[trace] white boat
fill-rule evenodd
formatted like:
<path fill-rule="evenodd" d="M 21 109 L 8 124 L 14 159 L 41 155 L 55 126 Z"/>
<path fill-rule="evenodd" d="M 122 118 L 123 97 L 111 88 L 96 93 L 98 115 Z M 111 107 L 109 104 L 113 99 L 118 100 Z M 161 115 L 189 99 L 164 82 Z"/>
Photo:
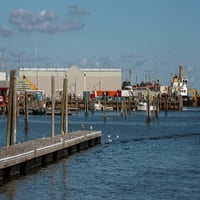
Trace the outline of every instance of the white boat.
<path fill-rule="evenodd" d="M 103 109 L 103 105 L 99 102 L 94 102 L 96 103 L 93 103 L 89 105 L 89 109 L 95 111 L 99 111 Z"/>
<path fill-rule="evenodd" d="M 137 111 L 146 111 L 147 109 L 147 102 L 143 101 L 141 103 L 140 101 L 137 105 Z M 155 109 L 153 105 L 150 105 L 150 111 L 156 110 Z"/>

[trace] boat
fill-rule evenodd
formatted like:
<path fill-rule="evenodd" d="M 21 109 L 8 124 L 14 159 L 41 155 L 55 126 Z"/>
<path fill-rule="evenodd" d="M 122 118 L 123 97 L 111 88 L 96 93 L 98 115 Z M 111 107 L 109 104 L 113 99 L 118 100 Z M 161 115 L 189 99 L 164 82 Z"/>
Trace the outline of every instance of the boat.
<path fill-rule="evenodd" d="M 35 115 L 46 115 L 46 110 L 44 109 L 32 109 L 32 114 Z"/>
<path fill-rule="evenodd" d="M 54 110 L 54 115 L 61 115 L 61 110 L 57 108 Z M 47 109 L 46 111 L 46 115 L 52 115 L 52 110 L 51 109 Z M 71 115 L 72 115 L 72 113 L 69 109 L 68 111 L 68 116 Z"/>
<path fill-rule="evenodd" d="M 143 102 L 139 102 L 137 105 L 137 111 L 146 111 L 147 109 L 147 102 L 145 101 L 141 101 Z M 156 110 L 155 109 L 153 105 L 150 105 L 150 111 Z"/>
<path fill-rule="evenodd" d="M 113 107 L 111 106 L 103 106 L 102 110 L 105 111 L 113 111 Z"/>
<path fill-rule="evenodd" d="M 95 111 L 101 111 L 103 108 L 103 106 L 99 101 L 94 103 L 89 104 L 89 109 Z"/>

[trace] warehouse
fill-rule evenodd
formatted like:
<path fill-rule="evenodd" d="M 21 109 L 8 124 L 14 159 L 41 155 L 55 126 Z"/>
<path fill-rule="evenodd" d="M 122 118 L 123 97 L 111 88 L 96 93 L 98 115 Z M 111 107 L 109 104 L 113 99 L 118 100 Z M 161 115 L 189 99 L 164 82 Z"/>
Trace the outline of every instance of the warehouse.
<path fill-rule="evenodd" d="M 36 87 L 40 90 L 44 90 L 46 96 L 51 96 L 51 77 L 55 75 L 56 83 L 56 90 L 61 92 L 63 85 L 63 77 L 68 76 L 68 94 L 74 94 L 78 97 L 83 95 L 83 91 L 89 91 L 91 92 L 95 90 L 116 90 L 121 89 L 122 80 L 121 69 L 117 68 L 80 68 L 74 65 L 69 68 L 19 68 L 19 83 L 23 83 L 22 82 L 24 76 Z"/>

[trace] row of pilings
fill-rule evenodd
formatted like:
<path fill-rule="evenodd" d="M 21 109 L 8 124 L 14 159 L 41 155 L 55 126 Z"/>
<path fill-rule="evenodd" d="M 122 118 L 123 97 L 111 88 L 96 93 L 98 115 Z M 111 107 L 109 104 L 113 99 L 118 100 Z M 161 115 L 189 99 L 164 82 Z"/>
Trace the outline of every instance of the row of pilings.
<path fill-rule="evenodd" d="M 6 141 L 6 147 L 16 144 L 17 124 L 17 119 L 19 112 L 19 105 L 17 99 L 16 82 L 17 84 L 16 71 L 17 70 L 11 70 L 10 73 L 10 81 L 8 98 L 7 115 L 7 120 Z M 63 81 L 63 89 L 62 96 L 60 104 L 61 104 L 60 128 L 60 133 L 61 135 L 69 133 L 68 132 L 68 95 L 67 91 L 68 85 L 68 80 L 67 76 L 66 76 Z M 55 119 L 54 121 L 55 115 L 55 95 L 56 91 L 55 86 L 55 78 L 56 77 L 52 76 L 51 81 L 51 99 L 52 103 L 51 112 L 51 137 L 55 137 Z M 28 96 L 25 91 L 25 95 L 23 108 L 25 117 L 24 120 L 24 127 L 25 131 L 28 131 L 29 127 L 29 112 L 30 106 L 28 103 Z"/>
<path fill-rule="evenodd" d="M 139 101 L 136 99 L 127 97 L 122 100 L 117 99 L 115 100 L 108 100 L 102 99 L 98 100 L 98 102 L 104 106 L 111 107 L 114 109 L 112 110 L 119 110 L 126 109 L 129 111 L 133 111 L 137 110 L 137 105 Z M 160 97 L 159 95 L 159 110 L 166 110 L 181 111 L 183 108 L 182 98 L 181 97 L 174 99 L 175 98 L 165 97 Z M 69 110 L 75 111 L 78 110 L 88 111 L 89 109 L 89 105 L 95 103 L 96 101 L 95 99 L 79 100 L 81 99 L 73 99 L 68 102 L 68 106 Z M 60 108 L 61 102 L 62 101 L 58 100 L 56 102 L 57 108 Z M 50 106 L 51 108 L 51 101 L 47 100 L 46 103 L 47 107 Z M 152 100 L 150 100 L 150 104 L 152 104 L 155 102 Z M 153 97 L 156 98 L 157 98 L 157 96 Z"/>
<path fill-rule="evenodd" d="M 40 105 L 46 104 L 46 107 L 51 107 L 51 116 L 52 114 L 51 121 L 52 126 L 51 129 L 51 136 L 54 137 L 54 121 L 55 109 L 59 108 L 61 117 L 60 130 L 60 134 L 67 133 L 68 127 L 68 110 L 72 109 L 79 110 L 83 110 L 87 113 L 89 109 L 88 105 L 94 103 L 95 100 L 84 97 L 82 101 L 75 98 L 68 100 L 68 95 L 67 91 L 68 85 L 68 81 L 67 77 L 64 78 L 63 83 L 63 90 L 61 100 L 57 101 L 55 98 L 55 78 L 56 77 L 52 76 L 51 83 L 51 101 L 45 100 L 41 102 L 39 101 Z M 16 121 L 18 114 L 19 108 L 17 100 L 16 81 L 17 83 L 16 76 L 16 71 L 12 70 L 10 73 L 10 79 L 8 109 L 7 131 L 6 138 L 6 146 L 8 146 L 16 143 Z M 156 106 L 157 114 L 159 110 L 166 110 L 164 111 L 173 110 L 180 111 L 183 107 L 183 101 L 181 97 L 176 98 L 172 98 L 167 96 L 161 97 L 159 93 L 153 91 L 147 90 L 146 99 L 147 99 L 148 107 L 152 104 L 155 108 Z M 104 106 L 111 107 L 115 110 L 120 111 L 124 113 L 137 110 L 137 105 L 139 101 L 137 98 L 127 97 L 120 101 L 118 97 L 114 100 L 106 100 L 106 97 L 99 102 Z M 23 104 L 22 108 L 25 115 L 25 123 L 24 127 L 27 132 L 29 125 L 29 110 L 31 106 L 27 93 L 25 92 L 24 104 Z M 147 122 L 149 117 L 148 111 L 147 107 Z"/>

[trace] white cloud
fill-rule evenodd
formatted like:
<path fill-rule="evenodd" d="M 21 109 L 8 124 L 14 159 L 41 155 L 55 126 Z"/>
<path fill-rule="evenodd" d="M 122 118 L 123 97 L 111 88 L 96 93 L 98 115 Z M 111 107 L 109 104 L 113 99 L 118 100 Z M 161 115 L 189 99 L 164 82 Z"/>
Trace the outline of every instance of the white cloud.
<path fill-rule="evenodd" d="M 37 31 L 47 33 L 52 33 L 70 31 L 76 30 L 80 29 L 84 27 L 84 24 L 79 21 L 77 22 L 72 20 L 63 22 L 62 24 L 59 20 L 59 19 L 53 11 L 42 10 L 37 14 L 29 10 L 28 10 L 22 8 L 15 10 L 10 14 L 9 21 L 12 24 L 16 25 L 17 29 L 22 32 L 26 32 Z"/>

